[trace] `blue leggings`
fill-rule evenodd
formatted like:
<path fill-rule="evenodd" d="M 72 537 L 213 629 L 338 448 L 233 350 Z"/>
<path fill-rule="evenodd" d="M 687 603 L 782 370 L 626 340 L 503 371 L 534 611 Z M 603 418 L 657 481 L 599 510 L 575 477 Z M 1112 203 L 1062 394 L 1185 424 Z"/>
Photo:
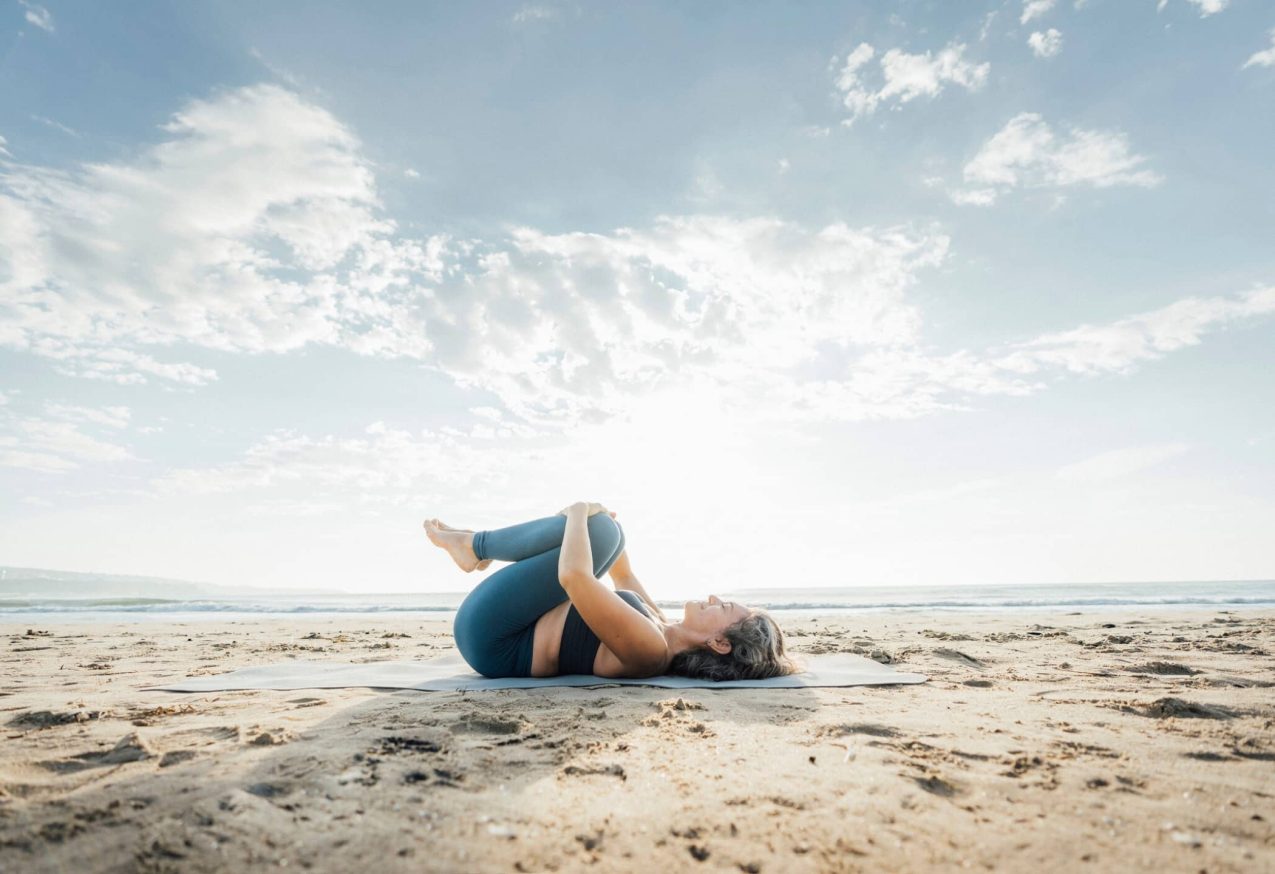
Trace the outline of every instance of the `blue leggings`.
<path fill-rule="evenodd" d="M 561 514 L 499 529 L 474 532 L 473 549 L 479 560 L 487 558 L 514 562 L 487 577 L 465 597 L 454 620 L 454 637 L 457 648 L 470 666 L 486 677 L 531 677 L 534 629 L 539 617 L 570 598 L 559 582 L 558 567 L 567 518 Z M 587 523 L 595 577 L 606 573 L 625 547 L 622 527 L 604 511 L 588 518 Z"/>

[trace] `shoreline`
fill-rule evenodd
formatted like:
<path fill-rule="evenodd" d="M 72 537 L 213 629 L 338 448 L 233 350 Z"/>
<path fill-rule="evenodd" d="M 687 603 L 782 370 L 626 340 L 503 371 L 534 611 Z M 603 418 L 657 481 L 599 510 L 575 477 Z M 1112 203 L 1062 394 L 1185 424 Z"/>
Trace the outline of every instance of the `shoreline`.
<path fill-rule="evenodd" d="M 346 689 L 188 693 L 140 691 L 145 684 L 293 658 L 348 661 L 424 659 L 451 650 L 449 620 L 381 614 L 299 615 L 184 621 L 61 622 L 29 616 L 0 624 L 5 680 L 0 689 L 0 870 L 213 871 L 232 867 L 340 871 L 371 862 L 389 871 L 727 870 L 760 872 L 948 869 L 1255 870 L 1275 865 L 1271 769 L 1275 751 L 1275 609 L 1228 605 L 1222 608 L 885 612 L 781 620 L 793 653 L 856 652 L 932 678 L 921 685 L 779 690 L 677 690 L 611 686 L 447 693 Z"/>
<path fill-rule="evenodd" d="M 131 610 L 0 611 L 0 635 L 8 628 L 32 623 L 46 625 L 90 623 L 123 625 L 158 621 L 179 623 L 330 620 L 348 617 L 354 620 L 377 620 L 452 623 L 456 609 L 400 609 L 332 610 L 304 608 L 290 611 L 241 611 L 213 609 L 169 612 L 143 609 Z M 1275 602 L 1250 602 L 1149 604 L 1145 603 L 1049 606 L 965 606 L 935 605 L 915 606 L 808 608 L 795 609 L 765 608 L 777 621 L 846 620 L 857 616 L 892 617 L 915 617 L 927 614 L 962 616 L 1023 616 L 1033 618 L 1065 616 L 1118 615 L 1133 612 L 1183 614 L 1228 614 L 1255 611 L 1275 611 Z M 677 607 L 662 607 L 676 612 Z"/>

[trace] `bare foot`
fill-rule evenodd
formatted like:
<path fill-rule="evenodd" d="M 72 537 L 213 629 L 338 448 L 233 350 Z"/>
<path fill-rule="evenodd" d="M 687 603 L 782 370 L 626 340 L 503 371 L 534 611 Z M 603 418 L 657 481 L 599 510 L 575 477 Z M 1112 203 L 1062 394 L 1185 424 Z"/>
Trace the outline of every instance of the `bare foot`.
<path fill-rule="evenodd" d="M 455 528 L 437 519 L 432 520 L 437 522 L 438 526 L 445 531 L 457 531 L 466 533 L 471 535 L 475 533 L 472 529 L 463 529 Z M 475 569 L 480 571 L 486 569 L 491 563 L 493 559 L 485 559 L 478 562 Z"/>
<path fill-rule="evenodd" d="M 468 573 L 478 568 L 479 562 L 472 548 L 472 532 L 446 528 L 436 519 L 425 520 L 424 526 L 427 536 L 435 545 L 445 549 L 461 569 Z"/>

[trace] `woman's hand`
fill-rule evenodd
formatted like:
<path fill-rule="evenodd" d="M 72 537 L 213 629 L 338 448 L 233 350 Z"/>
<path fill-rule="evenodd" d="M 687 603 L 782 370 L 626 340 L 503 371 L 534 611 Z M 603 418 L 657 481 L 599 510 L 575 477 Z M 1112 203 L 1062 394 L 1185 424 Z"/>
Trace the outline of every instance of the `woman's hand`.
<path fill-rule="evenodd" d="M 581 506 L 586 508 L 587 516 L 591 516 L 603 512 L 608 513 L 614 520 L 616 513 L 607 510 L 602 504 L 594 502 L 583 502 L 583 501 L 567 507 L 559 511 L 557 515 L 567 515 L 569 510 L 574 506 Z"/>

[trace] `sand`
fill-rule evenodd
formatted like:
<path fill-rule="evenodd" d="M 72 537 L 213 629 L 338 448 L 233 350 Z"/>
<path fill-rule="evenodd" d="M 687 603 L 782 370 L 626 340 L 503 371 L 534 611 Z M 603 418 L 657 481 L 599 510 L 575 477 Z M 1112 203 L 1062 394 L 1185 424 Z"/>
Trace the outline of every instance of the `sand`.
<path fill-rule="evenodd" d="M 785 623 L 797 652 L 855 651 L 932 676 L 922 685 L 792 690 L 671 690 L 615 687 L 437 693 L 363 689 L 195 694 L 141 691 L 157 681 L 295 658 L 353 661 L 425 658 L 451 648 L 447 622 L 341 616 L 282 620 L 2 625 L 0 688 L 0 871 L 206 871 L 296 868 L 318 871 L 916 871 L 962 869 L 1014 871 L 1275 871 L 1275 610 L 1233 612 L 1127 611 L 1098 614 L 882 614 Z"/>

